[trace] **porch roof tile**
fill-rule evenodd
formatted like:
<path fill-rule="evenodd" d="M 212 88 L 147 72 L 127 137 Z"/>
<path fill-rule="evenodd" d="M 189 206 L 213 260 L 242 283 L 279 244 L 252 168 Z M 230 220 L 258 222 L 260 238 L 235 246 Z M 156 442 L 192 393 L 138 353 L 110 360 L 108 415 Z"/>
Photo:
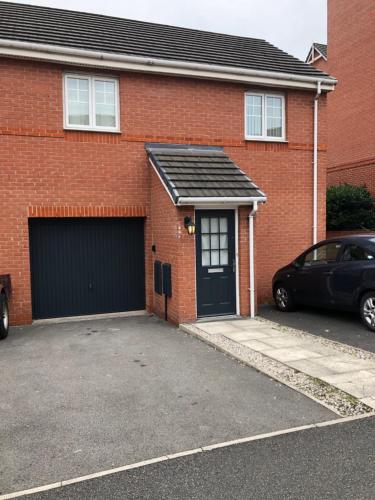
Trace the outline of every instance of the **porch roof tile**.
<path fill-rule="evenodd" d="M 254 200 L 265 201 L 265 195 L 253 181 L 218 147 L 181 145 L 147 144 L 146 149 L 152 163 L 176 205 L 183 204 L 189 204 L 188 200 L 180 199 L 199 199 L 206 201 L 211 198 L 220 198 L 249 199 L 249 203 Z"/>

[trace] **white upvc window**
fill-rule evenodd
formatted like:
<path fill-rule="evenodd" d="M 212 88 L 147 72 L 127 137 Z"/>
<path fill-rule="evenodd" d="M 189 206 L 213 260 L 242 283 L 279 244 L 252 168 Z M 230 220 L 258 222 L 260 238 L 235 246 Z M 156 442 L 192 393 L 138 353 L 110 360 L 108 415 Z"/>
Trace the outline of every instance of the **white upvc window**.
<path fill-rule="evenodd" d="M 258 92 L 247 92 L 245 95 L 245 139 L 249 140 L 272 141 L 286 141 L 285 126 L 285 98 L 283 94 L 266 93 Z"/>
<path fill-rule="evenodd" d="M 64 127 L 70 129 L 90 130 L 101 131 L 119 131 L 119 85 L 117 79 L 97 76 L 89 76 L 77 74 L 64 74 Z"/>

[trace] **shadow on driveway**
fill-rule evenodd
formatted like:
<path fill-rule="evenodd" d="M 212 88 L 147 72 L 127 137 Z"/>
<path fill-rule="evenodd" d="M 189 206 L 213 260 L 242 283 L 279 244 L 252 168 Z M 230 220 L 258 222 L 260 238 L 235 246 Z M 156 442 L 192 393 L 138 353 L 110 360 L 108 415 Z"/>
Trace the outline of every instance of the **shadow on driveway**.
<path fill-rule="evenodd" d="M 274 305 L 264 305 L 259 308 L 258 315 L 278 323 L 285 326 L 306 331 L 312 334 L 343 343 L 375 353 L 375 332 L 371 332 L 362 325 L 359 314 L 347 312 L 340 312 L 329 310 L 304 307 L 299 307 L 296 311 L 285 313 L 278 311 Z"/>

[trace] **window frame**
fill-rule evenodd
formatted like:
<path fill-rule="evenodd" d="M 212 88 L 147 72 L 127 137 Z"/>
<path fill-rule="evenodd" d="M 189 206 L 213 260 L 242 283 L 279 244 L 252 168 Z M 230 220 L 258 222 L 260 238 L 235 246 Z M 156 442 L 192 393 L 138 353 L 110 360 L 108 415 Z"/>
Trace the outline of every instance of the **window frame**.
<path fill-rule="evenodd" d="M 71 130 L 94 131 L 99 132 L 120 133 L 120 108 L 119 85 L 119 80 L 115 77 L 103 75 L 92 75 L 84 73 L 64 73 L 63 78 L 63 113 L 64 129 Z M 88 80 L 89 88 L 89 125 L 69 124 L 69 113 L 68 90 L 68 78 L 74 78 Z M 96 126 L 95 123 L 96 119 L 95 98 L 95 81 L 107 81 L 115 84 L 115 127 L 110 127 Z"/>
<path fill-rule="evenodd" d="M 286 142 L 286 101 L 284 93 L 271 92 L 251 91 L 245 92 L 244 107 L 244 118 L 245 140 L 257 141 L 276 142 Z M 281 98 L 282 104 L 282 120 L 281 118 L 282 133 L 281 137 L 277 137 L 267 136 L 267 126 L 266 103 L 267 97 Z M 247 100 L 248 96 L 262 96 L 262 135 L 256 136 L 248 135 L 247 124 Z"/>

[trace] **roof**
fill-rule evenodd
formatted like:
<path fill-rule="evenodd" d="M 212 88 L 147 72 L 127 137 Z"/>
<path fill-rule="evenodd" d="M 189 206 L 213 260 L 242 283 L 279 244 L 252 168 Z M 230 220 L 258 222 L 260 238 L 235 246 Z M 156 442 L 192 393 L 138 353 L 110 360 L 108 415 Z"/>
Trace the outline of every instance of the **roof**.
<path fill-rule="evenodd" d="M 328 75 L 288 54 L 264 40 L 197 30 L 107 16 L 96 14 L 0 1 L 0 39 L 64 47 L 117 54 L 198 63 L 245 69 L 266 71 L 304 76 L 327 78 Z"/>
<path fill-rule="evenodd" d="M 321 55 L 319 56 L 323 57 L 326 61 L 328 56 L 327 55 L 328 51 L 327 46 L 326 44 L 316 43 L 314 42 L 311 47 L 309 51 L 308 55 L 305 62 L 311 64 L 314 60 L 318 58 L 319 57 L 314 58 L 314 54 L 316 51 Z"/>
<path fill-rule="evenodd" d="M 266 196 L 237 165 L 223 152 L 222 148 L 200 146 L 153 144 L 147 144 L 146 148 L 151 162 L 156 169 L 162 181 L 176 205 L 183 205 L 195 204 L 190 200 L 197 198 L 206 201 L 215 198 L 233 198 L 241 202 L 249 203 L 257 199 L 265 202 Z"/>
<path fill-rule="evenodd" d="M 315 49 L 319 51 L 326 59 L 327 57 L 327 46 L 326 44 L 314 43 L 314 45 Z"/>

